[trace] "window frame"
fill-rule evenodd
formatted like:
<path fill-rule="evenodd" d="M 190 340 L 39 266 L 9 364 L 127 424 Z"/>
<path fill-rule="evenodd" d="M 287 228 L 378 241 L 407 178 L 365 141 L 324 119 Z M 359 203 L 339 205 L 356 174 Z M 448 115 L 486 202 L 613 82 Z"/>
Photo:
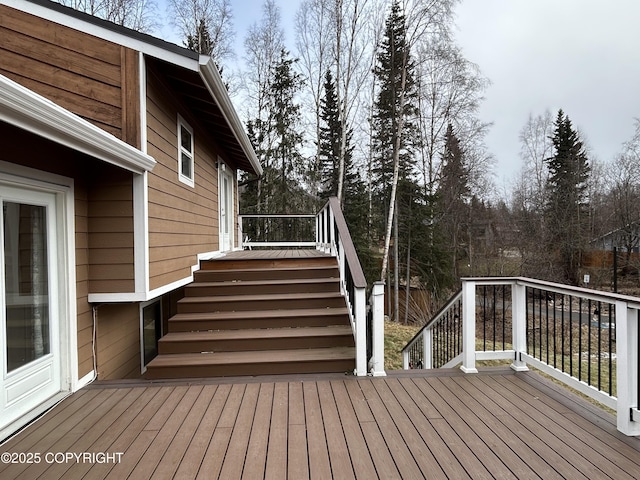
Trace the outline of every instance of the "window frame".
<path fill-rule="evenodd" d="M 155 351 L 156 355 L 154 357 L 158 355 L 158 341 L 163 335 L 163 312 L 162 297 L 140 303 L 139 311 L 140 323 L 140 346 L 141 368 L 141 373 L 145 373 L 147 368 L 146 349 L 147 345 L 145 341 L 146 340 L 145 331 L 145 311 L 151 307 L 157 307 L 158 309 L 159 318 L 154 318 L 155 327 L 154 329 L 155 333 Z M 153 359 L 149 359 L 150 362 Z"/>
<path fill-rule="evenodd" d="M 177 149 L 178 171 L 178 177 L 179 181 L 193 188 L 195 185 L 195 145 L 193 128 L 185 121 L 183 117 L 178 114 L 177 127 Z M 189 133 L 190 137 L 190 151 L 186 149 L 183 145 L 182 133 L 183 129 Z M 189 165 L 191 176 L 185 175 L 183 171 L 184 156 L 186 156 L 189 162 Z"/>

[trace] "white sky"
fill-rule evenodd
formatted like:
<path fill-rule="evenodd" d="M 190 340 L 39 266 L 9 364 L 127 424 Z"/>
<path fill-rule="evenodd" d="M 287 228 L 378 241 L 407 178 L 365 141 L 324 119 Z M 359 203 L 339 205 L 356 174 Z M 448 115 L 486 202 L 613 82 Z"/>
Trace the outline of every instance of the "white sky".
<path fill-rule="evenodd" d="M 610 161 L 621 149 L 621 145 L 633 135 L 634 118 L 640 117 L 640 0 L 464 0 L 458 11 L 458 40 L 468 60 L 473 61 L 492 82 L 481 110 L 481 119 L 494 123 L 487 138 L 487 144 L 497 161 L 497 183 L 510 179 L 520 171 L 522 164 L 518 136 L 530 113 L 535 116 L 550 110 L 554 119 L 558 109 L 562 108 L 583 135 L 593 155 L 601 161 Z"/>
<path fill-rule="evenodd" d="M 602 161 L 610 161 L 633 134 L 634 118 L 640 117 L 640 0 L 463 0 L 457 10 L 457 40 L 467 59 L 477 64 L 491 83 L 480 111 L 481 120 L 493 123 L 486 140 L 489 151 L 496 159 L 495 175 L 498 188 L 507 188 L 521 169 L 519 133 L 530 114 L 539 115 L 550 109 L 553 119 L 559 108 L 563 109 L 584 136 L 593 156 Z M 238 59 L 242 58 L 242 47 L 247 27 L 261 19 L 263 0 L 232 0 Z M 291 24 L 300 0 L 278 0 L 285 29 Z M 294 39 L 290 28 L 286 33 L 286 46 L 294 52 Z"/>

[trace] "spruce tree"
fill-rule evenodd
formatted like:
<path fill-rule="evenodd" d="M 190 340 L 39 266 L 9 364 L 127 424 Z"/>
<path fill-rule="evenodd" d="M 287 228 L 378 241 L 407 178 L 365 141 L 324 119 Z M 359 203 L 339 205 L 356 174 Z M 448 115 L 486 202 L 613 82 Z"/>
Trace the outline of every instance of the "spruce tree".
<path fill-rule="evenodd" d="M 548 196 L 545 214 L 548 238 L 548 247 L 556 256 L 561 269 L 561 280 L 575 284 L 579 284 L 579 271 L 583 248 L 587 241 L 588 225 L 588 212 L 587 183 L 591 172 L 584 146 L 577 132 L 573 127 L 569 117 L 559 110 L 554 126 L 554 133 L 552 138 L 554 153 L 547 161 L 549 176 L 547 183 Z"/>
<path fill-rule="evenodd" d="M 445 135 L 445 144 L 442 156 L 441 171 L 439 185 L 436 192 L 437 202 L 437 209 L 439 217 L 440 234 L 445 243 L 449 258 L 448 269 L 443 269 L 443 275 L 442 282 L 450 286 L 459 279 L 458 263 L 464 254 L 463 245 L 469 244 L 468 230 L 470 203 L 469 170 L 465 160 L 465 156 L 459 140 L 455 134 L 452 125 L 449 123 Z"/>

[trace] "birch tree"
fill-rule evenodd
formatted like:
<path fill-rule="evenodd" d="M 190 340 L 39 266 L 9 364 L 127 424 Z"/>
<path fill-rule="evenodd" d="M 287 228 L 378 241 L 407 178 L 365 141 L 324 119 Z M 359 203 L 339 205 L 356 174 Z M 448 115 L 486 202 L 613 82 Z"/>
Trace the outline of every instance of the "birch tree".
<path fill-rule="evenodd" d="M 158 26 L 158 8 L 157 3 L 153 0 L 53 0 L 61 4 L 83 12 L 112 22 L 143 33 L 152 33 Z"/>

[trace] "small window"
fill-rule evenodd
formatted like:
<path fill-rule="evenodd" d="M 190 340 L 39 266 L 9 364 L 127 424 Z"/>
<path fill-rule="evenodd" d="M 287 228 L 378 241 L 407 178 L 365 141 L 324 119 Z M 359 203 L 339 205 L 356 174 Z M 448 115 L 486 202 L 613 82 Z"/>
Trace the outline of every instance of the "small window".
<path fill-rule="evenodd" d="M 142 351 L 143 371 L 146 370 L 146 366 L 151 360 L 157 356 L 158 352 L 158 341 L 162 335 L 162 314 L 161 303 L 159 300 L 142 307 L 141 329 L 142 331 Z"/>
<path fill-rule="evenodd" d="M 180 181 L 194 187 L 194 146 L 193 131 L 189 125 L 179 116 L 178 119 L 178 156 L 179 178 Z"/>

